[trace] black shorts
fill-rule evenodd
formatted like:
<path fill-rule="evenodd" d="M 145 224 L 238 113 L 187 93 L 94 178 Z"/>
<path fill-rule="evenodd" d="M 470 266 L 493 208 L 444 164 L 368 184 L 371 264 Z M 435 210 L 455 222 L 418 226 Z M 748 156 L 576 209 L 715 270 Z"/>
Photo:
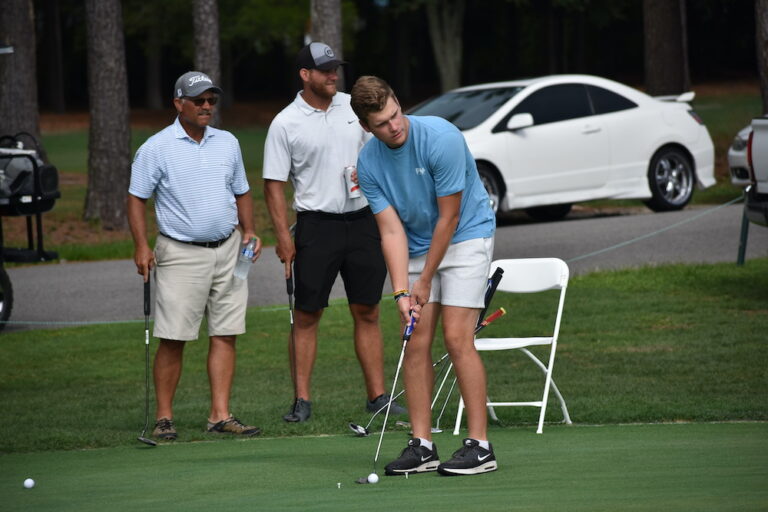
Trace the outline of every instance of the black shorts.
<path fill-rule="evenodd" d="M 296 309 L 308 312 L 315 312 L 328 306 L 328 299 L 337 275 L 341 273 L 348 301 L 352 304 L 374 305 L 380 302 L 383 286 L 387 272 L 381 248 L 381 240 L 377 225 L 370 207 L 344 214 L 333 214 L 321 212 L 298 212 L 295 236 L 296 256 L 294 263 Z"/>

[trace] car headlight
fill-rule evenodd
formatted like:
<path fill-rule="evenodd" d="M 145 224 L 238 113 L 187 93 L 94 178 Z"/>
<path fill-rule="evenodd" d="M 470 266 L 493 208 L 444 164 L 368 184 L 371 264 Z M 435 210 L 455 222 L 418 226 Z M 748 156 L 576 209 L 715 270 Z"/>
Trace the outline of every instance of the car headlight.
<path fill-rule="evenodd" d="M 742 138 L 737 135 L 734 139 L 731 146 L 731 149 L 735 151 L 742 151 L 746 148 L 747 144 L 747 140 L 746 140 Z"/>

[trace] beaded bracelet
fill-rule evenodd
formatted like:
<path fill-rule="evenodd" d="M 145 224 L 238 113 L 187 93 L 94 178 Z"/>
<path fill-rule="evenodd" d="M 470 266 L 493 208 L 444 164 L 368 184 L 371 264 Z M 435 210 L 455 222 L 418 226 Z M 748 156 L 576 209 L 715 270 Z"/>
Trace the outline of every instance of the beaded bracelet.
<path fill-rule="evenodd" d="M 394 295 L 394 298 L 395 302 L 398 302 L 401 298 L 406 297 L 410 297 L 410 294 L 406 291 L 402 292 L 400 292 Z"/>

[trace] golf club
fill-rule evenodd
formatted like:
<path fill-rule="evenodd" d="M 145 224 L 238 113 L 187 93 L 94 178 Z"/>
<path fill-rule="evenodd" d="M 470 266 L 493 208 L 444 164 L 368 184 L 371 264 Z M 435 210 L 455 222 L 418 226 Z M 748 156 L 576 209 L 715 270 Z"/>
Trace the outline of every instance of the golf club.
<path fill-rule="evenodd" d="M 497 319 L 506 314 L 506 310 L 502 307 L 500 307 L 486 318 L 486 319 L 478 323 L 478 324 L 474 331 L 475 335 L 492 323 Z M 440 424 L 442 417 L 455 386 L 456 382 L 456 378 L 455 377 L 448 391 L 439 415 L 433 428 L 433 432 L 443 432 L 440 428 Z M 434 404 L 442 389 L 446 381 L 453 366 L 452 363 L 447 367 L 447 371 L 435 396 L 432 406 L 434 409 Z M 489 296 L 487 300 L 491 300 Z"/>
<path fill-rule="evenodd" d="M 415 323 L 412 312 L 405 329 L 402 338 L 402 347 L 395 375 L 393 381 L 392 391 L 386 409 L 383 426 L 381 430 L 376 452 L 373 462 L 373 472 L 367 477 L 362 477 L 356 480 L 357 483 L 375 483 L 379 480 L 376 471 L 376 465 L 379 457 L 381 445 L 383 440 L 383 435 L 386 429 L 386 425 L 394 395 L 398 377 L 401 369 L 404 358 L 406 348 L 413 331 Z M 370 480 L 374 477 L 374 481 Z"/>
<path fill-rule="evenodd" d="M 298 390 L 296 362 L 295 343 L 294 309 L 293 298 L 294 291 L 293 270 L 292 264 L 289 268 L 289 277 L 286 278 L 286 289 L 288 297 L 290 321 L 289 354 L 289 359 L 292 382 L 294 390 L 294 402 L 292 411 L 283 417 L 285 421 L 292 422 L 297 422 L 301 419 L 296 415 L 296 409 L 298 402 Z"/>
<path fill-rule="evenodd" d="M 490 304 L 493 296 L 503 276 L 504 271 L 501 267 L 497 267 L 494 272 L 488 280 L 484 300 L 484 306 L 478 317 L 478 322 L 476 327 L 479 327 Z M 476 329 L 475 334 L 478 333 Z"/>
<path fill-rule="evenodd" d="M 351 422 L 348 424 L 350 429 L 357 434 L 358 437 L 365 437 L 371 434 L 369 428 L 376 416 L 386 408 L 388 404 L 383 405 L 377 410 L 373 412 L 371 417 L 365 427 L 361 425 Z M 438 360 L 434 362 L 432 366 L 434 368 L 441 364 L 448 356 L 447 352 Z M 397 400 L 405 391 L 403 388 L 392 400 Z M 442 368 L 439 375 L 442 375 L 443 370 Z"/>
<path fill-rule="evenodd" d="M 475 335 L 488 325 L 498 318 L 506 314 L 506 311 L 502 306 L 480 323 L 479 322 L 474 332 Z M 435 429 L 441 431 L 439 427 L 445 409 L 455 387 L 457 380 L 455 376 L 446 396 L 445 400 L 440 413 L 437 419 Z M 444 380 L 441 386 L 440 390 L 448 376 L 447 372 Z M 448 372 L 451 372 L 452 364 L 448 366 Z"/>
<path fill-rule="evenodd" d="M 474 331 L 474 335 L 498 318 L 506 313 L 505 308 L 500 308 L 483 320 L 483 318 L 489 306 L 504 272 L 501 267 L 497 267 L 487 282 L 484 298 L 484 306 L 479 315 L 476 327 Z M 433 431 L 441 432 L 439 425 L 448 402 L 456 385 L 456 377 L 453 381 L 446 396 L 444 403 L 439 414 Z M 453 366 L 452 362 L 448 367 L 444 377 L 432 403 L 432 408 L 434 408 L 434 404 L 441 392 Z"/>
<path fill-rule="evenodd" d="M 377 415 L 388 406 L 384 405 L 372 414 L 368 422 L 365 426 L 351 422 L 347 426 L 359 437 L 366 437 L 370 435 L 370 426 Z M 433 408 L 441 392 L 448 377 L 452 364 L 451 365 L 442 367 L 435 379 L 435 383 L 442 378 L 442 381 L 433 399 L 431 406 Z M 484 328 L 506 313 L 505 308 L 500 308 L 478 324 L 474 332 L 476 334 Z M 439 422 L 445 409 L 448 399 L 445 399 L 436 427 L 432 429 L 433 433 L 440 433 Z M 443 356 L 433 363 L 432 367 L 435 368 L 448 358 L 449 354 L 446 352 Z M 401 390 L 392 400 L 396 400 L 403 394 L 405 390 Z M 448 396 L 449 398 L 452 391 L 453 385 Z"/>
<path fill-rule="evenodd" d="M 295 348 L 294 325 L 293 297 L 294 289 L 294 284 L 291 270 L 291 275 L 286 280 L 286 287 L 288 298 L 290 321 L 290 340 L 291 344 L 290 351 L 291 375 L 294 388 L 294 397 L 297 397 L 297 388 L 295 370 Z"/>
<path fill-rule="evenodd" d="M 149 405 L 150 383 L 149 370 L 150 372 L 149 333 L 150 299 L 150 277 L 147 275 L 147 279 L 144 283 L 144 321 L 145 327 L 145 424 L 141 434 L 137 439 L 141 442 L 151 446 L 156 446 L 157 442 L 146 437 L 146 433 L 149 426 Z"/>

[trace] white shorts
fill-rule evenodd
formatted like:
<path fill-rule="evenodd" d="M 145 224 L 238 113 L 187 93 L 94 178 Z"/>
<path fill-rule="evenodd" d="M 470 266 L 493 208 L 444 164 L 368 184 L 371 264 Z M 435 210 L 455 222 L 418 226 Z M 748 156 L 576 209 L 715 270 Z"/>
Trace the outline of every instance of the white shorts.
<path fill-rule="evenodd" d="M 199 337 L 199 330 L 203 316 L 207 313 L 208 336 L 230 336 L 245 333 L 245 317 L 248 295 L 247 280 L 234 279 L 233 272 L 242 237 L 240 231 L 236 230 L 231 237 L 218 248 L 208 248 L 183 243 L 158 234 L 155 249 L 156 308 L 153 335 L 157 338 L 182 341 L 194 340 Z"/>
<path fill-rule="evenodd" d="M 471 308 L 484 308 L 485 292 L 492 258 L 494 242 L 493 238 L 477 238 L 450 245 L 446 252 L 432 280 L 429 302 L 437 302 L 443 305 Z M 418 279 L 426 261 L 426 254 L 409 260 L 409 280 L 412 285 Z"/>

